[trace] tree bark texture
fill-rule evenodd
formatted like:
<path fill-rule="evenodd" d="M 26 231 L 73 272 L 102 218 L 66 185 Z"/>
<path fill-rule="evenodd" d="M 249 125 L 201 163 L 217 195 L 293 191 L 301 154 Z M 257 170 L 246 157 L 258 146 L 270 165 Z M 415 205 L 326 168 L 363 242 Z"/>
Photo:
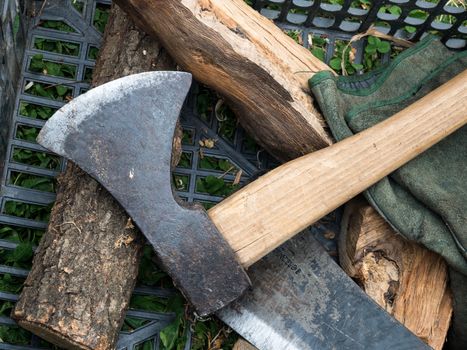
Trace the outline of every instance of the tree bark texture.
<path fill-rule="evenodd" d="M 439 350 L 443 347 L 449 326 L 452 312 L 452 297 L 447 284 L 448 277 L 446 264 L 440 256 L 415 243 L 406 240 L 395 232 L 382 218 L 378 213 L 361 198 L 350 202 L 345 209 L 342 229 L 346 234 L 340 234 L 339 255 L 341 264 L 343 268 L 350 276 L 354 278 L 370 297 L 405 326 L 434 349 Z"/>
<path fill-rule="evenodd" d="M 281 160 L 288 160 L 330 145 L 332 141 L 326 130 L 323 118 L 313 105 L 307 82 L 313 73 L 330 68 L 305 49 L 296 43 L 274 24 L 249 6 L 242 0 L 117 0 L 117 2 L 145 32 L 159 39 L 177 63 L 184 69 L 192 73 L 197 80 L 209 86 L 221 94 L 236 113 L 242 126 L 269 152 Z"/>
<path fill-rule="evenodd" d="M 51 342 L 68 349 L 111 349 L 115 345 L 137 276 L 140 254 L 143 242 L 142 236 L 131 224 L 129 217 L 108 192 L 75 165 L 69 162 L 65 172 L 59 179 L 59 188 L 48 229 L 39 246 L 35 256 L 32 269 L 24 285 L 23 291 L 11 316 L 23 327 Z M 104 41 L 93 77 L 93 87 L 129 74 L 152 70 L 174 70 L 174 63 L 158 43 L 136 28 L 124 13 L 115 6 L 107 27 Z"/>

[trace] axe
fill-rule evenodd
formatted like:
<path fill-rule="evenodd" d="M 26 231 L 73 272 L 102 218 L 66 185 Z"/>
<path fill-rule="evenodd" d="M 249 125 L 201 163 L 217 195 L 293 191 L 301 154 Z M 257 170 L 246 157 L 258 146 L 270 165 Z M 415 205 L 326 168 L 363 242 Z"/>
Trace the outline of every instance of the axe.
<path fill-rule="evenodd" d="M 286 163 L 258 179 L 206 212 L 198 205 L 189 205 L 174 198 L 170 178 L 171 147 L 176 121 L 191 83 L 191 74 L 179 72 L 148 72 L 122 78 L 100 86 L 73 100 L 58 111 L 45 125 L 37 139 L 41 145 L 72 160 L 97 180 L 119 201 L 156 250 L 162 265 L 201 315 L 217 311 L 241 296 L 251 283 L 244 270 L 309 225 L 347 201 L 466 123 L 467 117 L 465 110 L 467 71 L 391 118 L 363 132 L 327 148 Z M 299 236 L 276 251 L 272 262 L 279 266 L 295 267 L 295 286 L 284 299 L 286 303 L 292 301 L 291 310 L 299 308 L 298 303 L 310 302 L 316 314 L 308 317 L 309 324 L 296 319 L 292 313 L 282 317 L 282 327 L 302 331 L 289 336 L 278 335 L 273 339 L 265 339 L 275 331 L 256 335 L 262 339 L 265 348 L 273 341 L 289 344 L 280 348 L 309 348 L 299 344 L 327 344 L 326 333 L 314 321 L 325 325 L 333 340 L 344 347 L 363 348 L 369 344 L 384 346 L 398 344 L 403 348 L 423 348 L 423 343 L 362 296 L 362 292 L 347 278 L 304 237 Z M 237 304 L 219 311 L 218 315 L 233 325 L 236 311 L 246 315 L 257 306 L 254 289 L 253 295 L 246 294 Z M 273 279 L 262 266 L 267 257 L 254 272 L 253 286 L 263 273 Z M 295 253 L 302 244 L 310 244 L 311 255 Z M 299 264 L 307 265 L 306 275 L 300 275 Z M 272 309 L 279 300 L 264 300 Z M 311 302 L 298 296 L 314 298 Z M 321 288 L 324 293 L 316 292 L 314 288 Z M 285 271 L 277 268 L 279 274 Z"/>

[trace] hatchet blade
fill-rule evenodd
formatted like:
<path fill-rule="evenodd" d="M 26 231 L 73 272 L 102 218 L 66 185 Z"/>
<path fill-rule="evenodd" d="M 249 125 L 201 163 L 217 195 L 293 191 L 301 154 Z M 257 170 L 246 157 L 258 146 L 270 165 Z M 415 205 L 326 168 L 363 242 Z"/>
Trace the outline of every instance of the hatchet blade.
<path fill-rule="evenodd" d="M 156 251 L 159 263 L 172 278 L 175 284 L 201 315 L 210 314 L 240 296 L 250 285 L 248 277 L 230 247 L 212 223 L 202 205 L 183 203 L 173 195 L 171 176 L 172 145 L 177 120 L 191 84 L 191 74 L 183 72 L 168 72 L 158 71 L 135 74 L 106 83 L 76 98 L 56 112 L 46 123 L 38 137 L 39 144 L 54 152 L 71 160 L 105 187 L 123 207 Z"/>

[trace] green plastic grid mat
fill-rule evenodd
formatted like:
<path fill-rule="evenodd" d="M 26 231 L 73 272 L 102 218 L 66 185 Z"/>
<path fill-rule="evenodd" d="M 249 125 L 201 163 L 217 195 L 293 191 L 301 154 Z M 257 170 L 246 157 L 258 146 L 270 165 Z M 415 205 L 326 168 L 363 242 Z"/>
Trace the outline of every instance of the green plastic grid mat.
<path fill-rule="evenodd" d="M 0 73 L 1 91 L 1 168 L 3 173 L 0 196 L 0 237 L 0 246 L 0 349 L 31 349 L 48 348 L 52 346 L 37 337 L 19 329 L 8 315 L 27 274 L 34 247 L 23 240 L 37 244 L 41 234 L 45 230 L 50 209 L 55 197 L 55 177 L 65 166 L 65 161 L 47 152 L 35 142 L 35 137 L 47 118 L 60 106 L 88 89 L 110 2 L 105 0 L 91 1 L 69 0 L 48 0 L 44 7 L 39 3 L 12 1 L 1 1 L 2 15 L 2 46 L 3 58 Z M 159 332 L 173 321 L 175 314 L 152 312 L 131 308 L 127 313 L 127 320 L 119 338 L 118 349 L 159 349 Z M 173 294 L 173 290 L 138 286 L 133 293 L 137 296 L 152 296 L 168 300 Z M 31 6 L 29 10 L 35 12 L 31 18 L 26 17 L 25 3 Z M 184 348 L 189 349 L 189 340 Z"/>
<path fill-rule="evenodd" d="M 1 17 L 0 66 L 0 169 L 2 176 L 0 201 L 0 327 L 15 327 L 15 323 L 7 316 L 27 275 L 33 248 L 21 244 L 21 236 L 36 244 L 46 227 L 50 209 L 55 197 L 55 177 L 65 166 L 64 160 L 49 153 L 33 141 L 41 127 L 57 108 L 87 90 L 100 43 L 110 0 L 48 0 L 45 6 L 36 1 L 32 18 L 26 18 L 26 4 L 32 5 L 31 1 L 0 0 Z M 273 159 L 260 149 L 237 124 L 233 114 L 223 105 L 219 104 L 220 99 L 216 94 L 202 86 L 195 84 L 182 111 L 181 122 L 184 131 L 182 161 L 173 173 L 173 183 L 177 194 L 185 200 L 201 202 L 208 208 L 242 185 L 276 165 Z M 418 9 L 428 6 L 426 2 L 397 0 L 375 2 L 361 0 L 357 3 L 344 0 L 315 1 L 289 0 L 250 1 L 251 5 L 268 17 L 273 18 L 292 37 L 339 72 L 344 58 L 344 65 L 349 73 L 370 70 L 388 60 L 400 51 L 396 48 L 379 47 L 372 41 L 363 40 L 352 44 L 354 58 L 350 60 L 350 49 L 345 45 L 355 30 L 362 31 L 377 19 L 390 21 L 381 9 L 396 13 L 400 10 L 389 6 L 400 7 L 402 14 L 409 14 L 408 6 L 415 5 Z M 139 321 L 137 326 L 128 324 L 121 333 L 118 349 L 159 349 L 159 332 L 174 319 L 174 314 L 151 312 L 135 308 L 128 311 L 126 316 Z M 338 212 L 312 227 L 311 232 L 332 255 L 336 252 L 335 241 L 326 238 L 330 231 L 338 232 Z M 0 349 L 35 349 L 50 347 L 37 337 L 26 334 L 26 341 L 15 342 L 6 338 L 0 341 Z M 463 39 L 457 34 L 465 32 L 465 9 L 444 20 L 456 22 L 440 33 L 454 33 L 454 46 L 459 48 Z M 355 12 L 352 6 L 367 6 L 359 28 L 342 26 L 343 11 Z M 399 24 L 397 35 L 416 38 L 426 32 L 428 27 L 408 21 Z M 135 290 L 135 296 L 151 296 L 168 299 L 173 294 L 172 290 L 139 285 Z M 324 10 L 325 23 L 314 19 L 314 9 Z M 438 9 L 454 5 L 434 0 Z M 368 54 L 364 48 L 375 44 L 376 52 Z M 431 19 L 439 19 L 439 15 L 428 11 Z M 329 26 L 329 17 L 335 15 L 336 21 Z M 410 33 L 412 23 L 417 33 Z M 184 348 L 191 347 L 189 341 Z"/>

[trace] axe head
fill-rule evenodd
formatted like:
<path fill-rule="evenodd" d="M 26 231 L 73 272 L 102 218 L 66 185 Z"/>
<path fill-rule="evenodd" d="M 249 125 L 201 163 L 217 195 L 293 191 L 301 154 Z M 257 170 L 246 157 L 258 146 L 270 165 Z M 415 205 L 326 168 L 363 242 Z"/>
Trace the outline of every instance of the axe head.
<path fill-rule="evenodd" d="M 102 184 L 124 208 L 155 249 L 161 264 L 173 279 L 175 284 L 201 315 L 210 314 L 239 297 L 250 285 L 249 279 L 230 248 L 200 205 L 188 205 L 177 202 L 173 195 L 171 181 L 171 166 L 172 144 L 177 119 L 191 84 L 191 74 L 180 72 L 147 72 L 121 78 L 100 86 L 76 98 L 56 112 L 47 122 L 38 136 L 38 143 L 52 151 L 71 160 Z"/>

